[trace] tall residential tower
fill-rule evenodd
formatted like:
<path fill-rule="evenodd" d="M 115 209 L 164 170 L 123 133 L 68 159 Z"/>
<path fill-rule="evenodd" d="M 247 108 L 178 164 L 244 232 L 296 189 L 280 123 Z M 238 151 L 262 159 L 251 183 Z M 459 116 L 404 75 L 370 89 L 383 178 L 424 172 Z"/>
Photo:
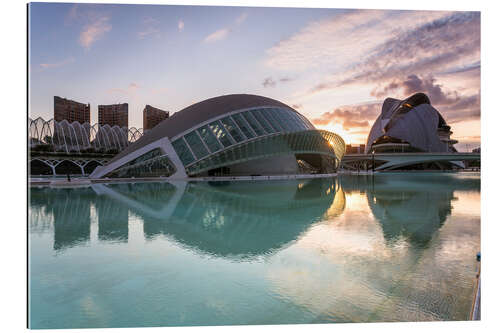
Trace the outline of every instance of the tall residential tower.
<path fill-rule="evenodd" d="M 54 120 L 58 122 L 61 121 L 66 120 L 70 123 L 76 121 L 83 124 L 84 122 L 90 123 L 90 104 L 81 103 L 71 100 L 57 96 L 54 96 Z"/>
<path fill-rule="evenodd" d="M 98 122 L 100 126 L 107 124 L 112 127 L 112 126 L 116 125 L 120 127 L 124 127 L 128 128 L 128 103 L 121 103 L 123 104 L 102 105 L 98 105 Z"/>
<path fill-rule="evenodd" d="M 146 105 L 143 111 L 143 130 L 144 132 L 153 128 L 161 122 L 169 117 L 169 112 L 153 107 L 149 105 Z"/>

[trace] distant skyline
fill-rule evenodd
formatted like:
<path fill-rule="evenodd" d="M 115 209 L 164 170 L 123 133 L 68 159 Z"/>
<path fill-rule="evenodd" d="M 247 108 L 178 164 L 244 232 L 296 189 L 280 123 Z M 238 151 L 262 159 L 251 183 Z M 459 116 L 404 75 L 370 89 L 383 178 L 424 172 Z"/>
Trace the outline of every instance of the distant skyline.
<path fill-rule="evenodd" d="M 53 116 L 53 95 L 91 104 L 91 123 L 97 122 L 97 104 L 129 103 L 129 126 L 142 127 L 142 111 L 146 104 L 174 113 L 194 103 L 216 96 L 237 93 L 257 94 L 277 99 L 297 109 L 317 126 L 338 133 L 347 143 L 364 144 L 370 128 L 380 111 L 382 102 L 386 97 L 403 98 L 420 91 L 429 95 L 431 101 L 452 127 L 453 137 L 460 141 L 457 149 L 474 148 L 480 144 L 480 13 L 473 12 L 321 9 L 150 5 L 31 3 L 30 8 L 30 116 L 48 119 Z"/>

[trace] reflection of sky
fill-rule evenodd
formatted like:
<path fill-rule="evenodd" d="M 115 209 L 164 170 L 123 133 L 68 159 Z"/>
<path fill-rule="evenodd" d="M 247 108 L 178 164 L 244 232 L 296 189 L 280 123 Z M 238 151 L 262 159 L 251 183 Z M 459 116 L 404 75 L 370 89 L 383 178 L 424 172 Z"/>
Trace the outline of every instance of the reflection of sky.
<path fill-rule="evenodd" d="M 30 9 L 31 27 L 30 31 L 31 117 L 51 118 L 54 94 L 91 104 L 91 122 L 97 121 L 97 104 L 129 102 L 129 126 L 142 127 L 142 109 L 148 104 L 175 112 L 195 102 L 215 96 L 234 93 L 251 93 L 275 98 L 295 107 L 320 127 L 336 131 L 349 143 L 362 143 L 386 96 L 401 98 L 417 91 L 425 92 L 453 126 L 454 134 L 460 141 L 476 145 L 480 140 L 479 115 L 480 111 L 479 82 L 480 73 L 479 14 L 471 12 L 406 11 L 325 9 L 128 5 L 63 4 L 32 3 Z"/>
<path fill-rule="evenodd" d="M 68 207 L 76 207 L 87 222 L 60 223 L 71 219 L 71 212 L 53 198 L 72 197 L 70 192 L 46 189 L 32 192 L 30 212 L 30 277 L 35 322 L 39 326 L 79 327 L 106 326 L 296 323 L 343 321 L 381 321 L 467 319 L 471 303 L 477 251 L 480 243 L 479 177 L 462 180 L 456 175 L 445 175 L 454 182 L 439 183 L 432 175 L 398 176 L 386 175 L 371 183 L 360 178 L 342 178 L 342 188 L 328 180 L 309 182 L 236 183 L 214 186 L 204 184 L 182 187 L 157 184 L 113 185 L 107 186 L 123 196 L 112 196 L 101 188 L 98 195 L 89 189 L 74 189 L 79 199 Z M 413 228 L 414 217 L 381 216 L 375 205 L 383 205 L 387 209 L 402 207 L 410 200 L 418 200 L 426 204 L 430 212 L 445 212 L 443 225 L 422 222 L 423 230 Z M 63 242 L 57 250 L 54 245 L 54 228 L 61 228 Z M 217 214 L 224 214 L 223 225 L 205 224 L 201 219 L 208 215 L 209 220 L 219 221 Z M 168 211 L 168 204 L 178 198 L 176 190 L 182 194 L 171 215 L 157 213 Z M 104 219 L 118 211 L 116 223 L 109 223 Z M 288 212 L 281 214 L 272 208 L 272 201 Z M 401 196 L 400 184 L 406 180 L 407 195 Z M 429 240 L 416 239 L 412 233 L 429 235 Z M 244 258 L 235 256 L 243 250 L 253 254 Z M 266 188 L 266 196 L 259 198 L 258 187 Z M 128 195 L 135 204 L 119 201 Z M 126 227 L 122 221 L 125 208 L 128 216 Z M 105 237 L 99 230 L 102 224 L 106 230 Z M 426 203 L 430 197 L 437 205 Z M 272 212 L 270 218 L 265 218 L 265 212 Z"/>
<path fill-rule="evenodd" d="M 479 192 L 455 191 L 452 212 L 443 227 L 435 233 L 429 245 L 424 248 L 415 247 L 403 235 L 396 242 L 386 243 L 380 226 L 368 207 L 366 195 L 356 191 L 346 192 L 346 208 L 342 215 L 314 226 L 309 231 L 294 247 L 279 254 L 272 262 L 274 266 L 269 272 L 269 278 L 279 293 L 288 299 L 314 311 L 318 317 L 341 321 L 371 321 L 430 320 L 467 318 L 470 304 L 475 266 L 474 257 L 479 248 Z M 405 304 L 409 299 L 413 299 L 414 304 Z M 281 258 L 292 258 L 283 263 Z M 362 304 L 355 302 L 362 298 Z"/>

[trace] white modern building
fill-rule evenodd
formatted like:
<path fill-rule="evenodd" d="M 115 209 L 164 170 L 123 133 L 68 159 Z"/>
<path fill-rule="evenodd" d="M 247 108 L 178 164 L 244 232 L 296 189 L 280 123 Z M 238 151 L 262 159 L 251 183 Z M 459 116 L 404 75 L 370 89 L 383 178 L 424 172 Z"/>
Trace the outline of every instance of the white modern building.
<path fill-rule="evenodd" d="M 451 128 L 446 122 L 443 117 L 431 104 L 429 97 L 423 93 L 417 93 L 403 100 L 388 98 L 383 102 L 381 113 L 371 128 L 365 147 L 365 154 L 410 153 L 458 153 L 454 146 L 458 141 L 451 139 Z M 463 168 L 465 164 L 461 161 L 433 161 L 414 164 L 402 164 L 404 168 L 445 169 L 458 167 Z"/>
<path fill-rule="evenodd" d="M 292 108 L 278 101 L 262 96 L 243 94 L 236 94 L 216 97 L 194 104 L 174 114 L 163 121 L 117 155 L 106 165 L 96 168 L 90 178 L 101 178 L 156 177 L 161 176 L 179 179 L 191 177 L 212 176 L 284 175 L 307 173 L 330 173 L 336 171 L 345 152 L 345 144 L 342 138 L 334 133 L 317 129 L 302 115 Z"/>
<path fill-rule="evenodd" d="M 400 100 L 392 98 L 386 98 L 382 106 L 381 113 L 371 128 L 365 148 L 365 153 L 400 152 L 457 152 L 453 145 L 459 142 L 450 138 L 452 132 L 442 116 L 432 105 L 428 96 L 422 93 L 417 93 L 404 100 Z"/>

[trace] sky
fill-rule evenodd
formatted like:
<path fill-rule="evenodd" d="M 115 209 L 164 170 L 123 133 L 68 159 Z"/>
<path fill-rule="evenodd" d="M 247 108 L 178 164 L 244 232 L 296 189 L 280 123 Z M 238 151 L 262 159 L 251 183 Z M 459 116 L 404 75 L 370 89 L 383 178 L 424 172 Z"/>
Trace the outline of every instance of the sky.
<path fill-rule="evenodd" d="M 47 120 L 53 117 L 53 95 L 91 104 L 91 123 L 97 122 L 97 104 L 129 103 L 129 127 L 142 128 L 142 109 L 148 104 L 174 113 L 192 104 L 215 96 L 238 93 L 256 94 L 276 99 L 295 108 L 318 127 L 340 134 L 348 144 L 363 144 L 385 98 L 390 97 L 403 99 L 416 92 L 424 92 L 451 127 L 460 152 L 480 146 L 480 12 L 281 8 L 94 4 L 31 3 L 29 9 L 30 118 L 42 117 Z"/>

